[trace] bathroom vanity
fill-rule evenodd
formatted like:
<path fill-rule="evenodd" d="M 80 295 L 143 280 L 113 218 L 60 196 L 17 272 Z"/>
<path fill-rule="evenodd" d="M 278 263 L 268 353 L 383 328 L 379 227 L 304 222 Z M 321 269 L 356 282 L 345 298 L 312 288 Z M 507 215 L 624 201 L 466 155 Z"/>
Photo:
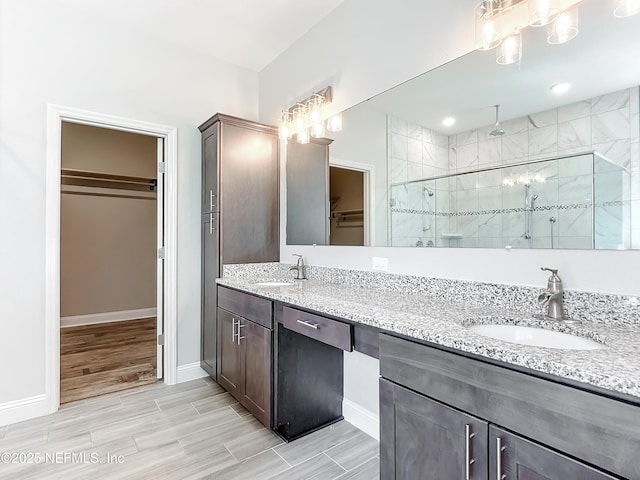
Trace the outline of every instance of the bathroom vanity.
<path fill-rule="evenodd" d="M 536 321 L 507 309 L 462 300 L 467 293 L 458 292 L 449 298 L 395 293 L 392 285 L 380 289 L 361 287 L 372 280 L 365 278 L 337 283 L 320 280 L 264 282 L 265 272 L 219 279 L 219 297 L 243 294 L 247 303 L 268 302 L 273 310 L 271 363 L 265 358 L 262 366 L 269 366 L 272 375 L 260 375 L 267 386 L 260 391 L 271 392 L 271 418 L 257 417 L 289 441 L 342 418 L 342 352 L 353 350 L 380 358 L 380 435 L 381 479 L 450 478 L 489 479 L 640 479 L 640 462 L 636 461 L 640 445 L 640 366 L 636 346 L 640 338 L 638 325 L 612 319 L 569 326 L 540 324 L 602 343 L 607 347 L 594 351 L 553 349 L 519 345 L 477 335 L 468 326 L 477 323 L 497 322 L 534 326 Z M 637 310 L 620 299 L 624 315 L 637 315 Z M 487 288 L 508 288 L 490 284 Z"/>
<path fill-rule="evenodd" d="M 637 451 L 640 440 L 638 419 L 638 407 L 564 385 L 388 335 L 382 335 L 380 395 L 381 407 L 381 479 L 449 478 L 474 478 L 507 479 L 615 479 L 591 464 L 632 478 L 639 478 Z"/>

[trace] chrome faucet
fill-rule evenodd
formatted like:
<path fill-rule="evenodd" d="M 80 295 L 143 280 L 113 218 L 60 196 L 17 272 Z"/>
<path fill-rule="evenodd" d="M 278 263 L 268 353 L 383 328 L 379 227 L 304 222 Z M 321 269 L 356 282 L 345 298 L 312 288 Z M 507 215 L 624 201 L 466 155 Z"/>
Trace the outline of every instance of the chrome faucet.
<path fill-rule="evenodd" d="M 290 267 L 289 271 L 296 271 L 296 276 L 293 278 L 296 280 L 305 280 L 307 279 L 305 270 L 305 266 L 303 256 L 299 254 L 294 254 L 292 255 L 298 257 L 297 264 L 294 266 Z"/>
<path fill-rule="evenodd" d="M 562 281 L 557 274 L 558 270 L 544 267 L 540 270 L 552 272 L 548 280 L 547 290 L 538 297 L 538 302 L 547 308 L 546 318 L 557 320 L 566 320 L 563 304 L 563 290 Z"/>

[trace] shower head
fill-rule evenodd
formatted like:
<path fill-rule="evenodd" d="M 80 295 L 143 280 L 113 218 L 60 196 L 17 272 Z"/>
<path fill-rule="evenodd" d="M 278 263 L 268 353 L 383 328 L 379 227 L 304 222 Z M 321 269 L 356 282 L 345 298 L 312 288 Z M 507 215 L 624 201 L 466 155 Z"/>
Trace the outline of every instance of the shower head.
<path fill-rule="evenodd" d="M 490 131 L 488 135 L 495 136 L 500 136 L 505 134 L 505 131 L 503 130 L 499 121 L 499 109 L 500 105 L 495 105 L 496 115 L 495 126 L 494 130 Z"/>
<path fill-rule="evenodd" d="M 423 191 L 427 193 L 429 197 L 432 197 L 434 194 L 434 192 L 430 189 L 427 187 L 423 187 Z"/>

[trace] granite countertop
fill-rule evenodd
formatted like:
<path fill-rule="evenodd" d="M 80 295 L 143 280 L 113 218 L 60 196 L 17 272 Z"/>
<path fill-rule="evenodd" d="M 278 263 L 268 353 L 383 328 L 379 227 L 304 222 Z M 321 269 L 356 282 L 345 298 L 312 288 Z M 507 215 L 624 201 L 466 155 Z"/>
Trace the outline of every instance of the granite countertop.
<path fill-rule="evenodd" d="M 592 322 L 570 324 L 534 319 L 528 311 L 510 311 L 505 309 L 454 302 L 446 296 L 439 297 L 410 294 L 330 283 L 318 280 L 297 281 L 288 286 L 260 286 L 255 283 L 270 281 L 293 281 L 289 278 L 248 278 L 227 277 L 216 280 L 219 284 L 329 315 L 499 361 L 620 393 L 640 398 L 640 327 Z M 596 350 L 572 350 L 527 346 L 494 339 L 474 333 L 465 327 L 470 324 L 499 323 L 541 327 L 588 338 L 605 344 L 607 348 Z"/>

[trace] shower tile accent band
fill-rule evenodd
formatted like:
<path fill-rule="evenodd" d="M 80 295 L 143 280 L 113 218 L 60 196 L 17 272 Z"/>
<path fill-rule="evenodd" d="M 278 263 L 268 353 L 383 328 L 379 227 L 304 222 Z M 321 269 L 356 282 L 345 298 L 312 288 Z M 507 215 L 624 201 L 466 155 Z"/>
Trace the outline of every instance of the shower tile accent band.
<path fill-rule="evenodd" d="M 527 211 L 545 211 L 564 210 L 585 209 L 595 207 L 605 207 L 630 205 L 630 201 L 611 201 L 599 204 L 585 203 L 580 203 L 561 205 L 551 205 L 537 206 L 532 209 L 528 209 L 524 207 L 520 207 L 497 209 L 470 211 L 444 212 L 440 211 L 398 208 L 392 208 L 391 213 L 402 213 L 422 215 L 430 215 L 446 217 L 472 216 L 475 215 L 491 215 L 507 213 L 519 213 Z"/>

